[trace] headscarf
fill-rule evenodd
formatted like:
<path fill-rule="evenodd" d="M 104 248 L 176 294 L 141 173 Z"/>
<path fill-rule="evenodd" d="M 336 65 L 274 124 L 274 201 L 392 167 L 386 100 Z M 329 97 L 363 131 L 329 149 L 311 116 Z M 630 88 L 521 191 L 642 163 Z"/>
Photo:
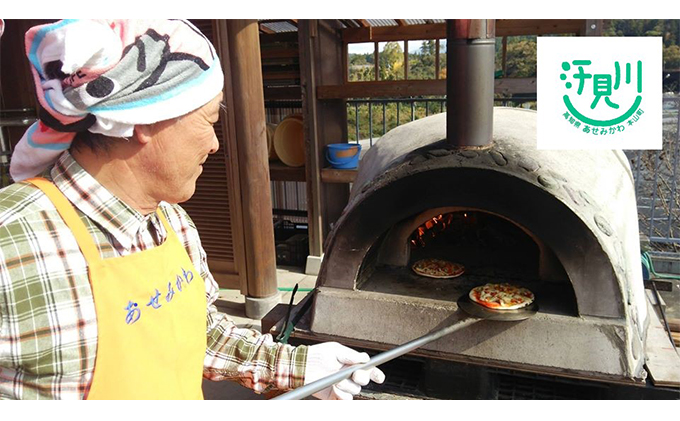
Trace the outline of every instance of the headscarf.
<path fill-rule="evenodd" d="M 17 145 L 11 159 L 10 173 L 15 182 L 35 176 L 53 164 L 62 152 L 69 148 L 76 134 L 85 130 L 113 137 L 131 137 L 135 125 L 153 123 L 184 115 L 208 103 L 223 89 L 223 73 L 215 50 L 210 42 L 196 27 L 186 20 L 64 20 L 31 28 L 25 35 L 26 53 L 30 63 L 37 92 L 39 121 L 30 126 Z"/>

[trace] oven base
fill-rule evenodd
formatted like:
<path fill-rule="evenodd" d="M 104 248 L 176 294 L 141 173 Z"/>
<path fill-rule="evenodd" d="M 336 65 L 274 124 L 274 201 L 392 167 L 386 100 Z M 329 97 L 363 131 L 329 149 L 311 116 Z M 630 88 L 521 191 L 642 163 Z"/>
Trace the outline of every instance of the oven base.
<path fill-rule="evenodd" d="M 379 366 L 386 373 L 386 382 L 381 385 L 371 383 L 363 389 L 357 399 L 376 400 L 428 400 L 432 399 L 457 400 L 504 400 L 577 399 L 581 400 L 624 399 L 680 399 L 680 390 L 672 388 L 655 386 L 648 381 L 633 385 L 573 378 L 512 370 L 422 357 L 404 356 Z M 295 338 L 292 342 L 296 344 L 312 344 L 315 342 L 306 341 Z M 374 350 L 362 349 L 370 354 L 376 354 Z"/>
<path fill-rule="evenodd" d="M 481 321 L 425 346 L 420 351 L 433 353 L 440 358 L 468 362 L 486 361 L 501 367 L 531 367 L 531 371 L 571 375 L 575 376 L 632 383 L 643 381 L 646 374 L 641 365 L 641 350 L 631 345 L 631 333 L 623 320 L 588 317 L 577 317 L 539 312 L 534 318 L 519 322 Z M 318 287 L 312 312 L 310 331 L 315 334 L 337 336 L 359 341 L 383 344 L 387 348 L 399 345 L 449 325 L 467 316 L 459 310 L 455 302 L 443 301 L 364 291 L 353 291 L 324 287 Z"/>

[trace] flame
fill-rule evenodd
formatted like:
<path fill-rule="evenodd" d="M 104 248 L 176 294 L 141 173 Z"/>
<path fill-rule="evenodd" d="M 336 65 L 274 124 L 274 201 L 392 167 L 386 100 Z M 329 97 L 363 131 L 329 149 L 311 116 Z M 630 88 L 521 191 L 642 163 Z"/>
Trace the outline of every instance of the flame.
<path fill-rule="evenodd" d="M 441 214 L 426 221 L 420 226 L 419 226 L 411 237 L 410 241 L 412 248 L 425 247 L 426 243 L 426 238 L 430 239 L 435 237 L 440 233 L 446 230 L 448 226 L 452 223 L 454 216 L 450 213 L 445 215 Z M 467 213 L 463 215 L 467 218 Z"/>

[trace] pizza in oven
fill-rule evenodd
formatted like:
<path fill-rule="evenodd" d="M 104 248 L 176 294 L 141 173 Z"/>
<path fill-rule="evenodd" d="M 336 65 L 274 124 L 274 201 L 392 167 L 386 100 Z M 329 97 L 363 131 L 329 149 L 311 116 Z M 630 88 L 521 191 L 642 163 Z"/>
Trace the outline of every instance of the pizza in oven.
<path fill-rule="evenodd" d="M 522 308 L 531 304 L 534 300 L 534 294 L 527 289 L 511 285 L 506 283 L 498 284 L 489 283 L 482 286 L 475 287 L 470 291 L 469 296 L 470 300 L 485 307 L 500 310 L 510 310 Z"/>
<path fill-rule="evenodd" d="M 459 276 L 464 273 L 464 266 L 460 264 L 440 259 L 428 258 L 417 261 L 412 266 L 413 271 L 419 275 L 434 278 L 451 278 Z"/>

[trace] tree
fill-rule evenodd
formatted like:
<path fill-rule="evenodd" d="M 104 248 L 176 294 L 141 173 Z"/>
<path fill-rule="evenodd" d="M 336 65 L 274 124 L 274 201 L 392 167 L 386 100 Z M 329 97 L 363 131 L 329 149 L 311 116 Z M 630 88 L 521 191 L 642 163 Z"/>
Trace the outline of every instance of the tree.
<path fill-rule="evenodd" d="M 415 80 L 434 79 L 435 73 L 436 49 L 436 40 L 426 40 L 421 43 L 421 45 L 416 53 L 409 53 L 409 79 Z"/>
<path fill-rule="evenodd" d="M 379 52 L 379 80 L 400 80 L 404 79 L 404 53 L 399 42 L 388 42 L 384 47 L 383 51 Z"/>
<path fill-rule="evenodd" d="M 348 60 L 349 76 L 349 81 L 367 81 L 374 80 L 374 58 L 372 53 L 367 53 L 365 54 L 349 54 Z"/>
<path fill-rule="evenodd" d="M 671 45 L 671 46 L 664 48 L 663 56 L 664 58 L 664 69 L 680 69 L 680 46 L 676 45 Z"/>
<path fill-rule="evenodd" d="M 507 73 L 506 77 L 512 77 L 519 78 L 536 76 L 537 56 L 536 44 L 535 37 L 522 37 L 518 39 L 508 40 L 507 47 L 506 63 L 507 67 Z"/>

